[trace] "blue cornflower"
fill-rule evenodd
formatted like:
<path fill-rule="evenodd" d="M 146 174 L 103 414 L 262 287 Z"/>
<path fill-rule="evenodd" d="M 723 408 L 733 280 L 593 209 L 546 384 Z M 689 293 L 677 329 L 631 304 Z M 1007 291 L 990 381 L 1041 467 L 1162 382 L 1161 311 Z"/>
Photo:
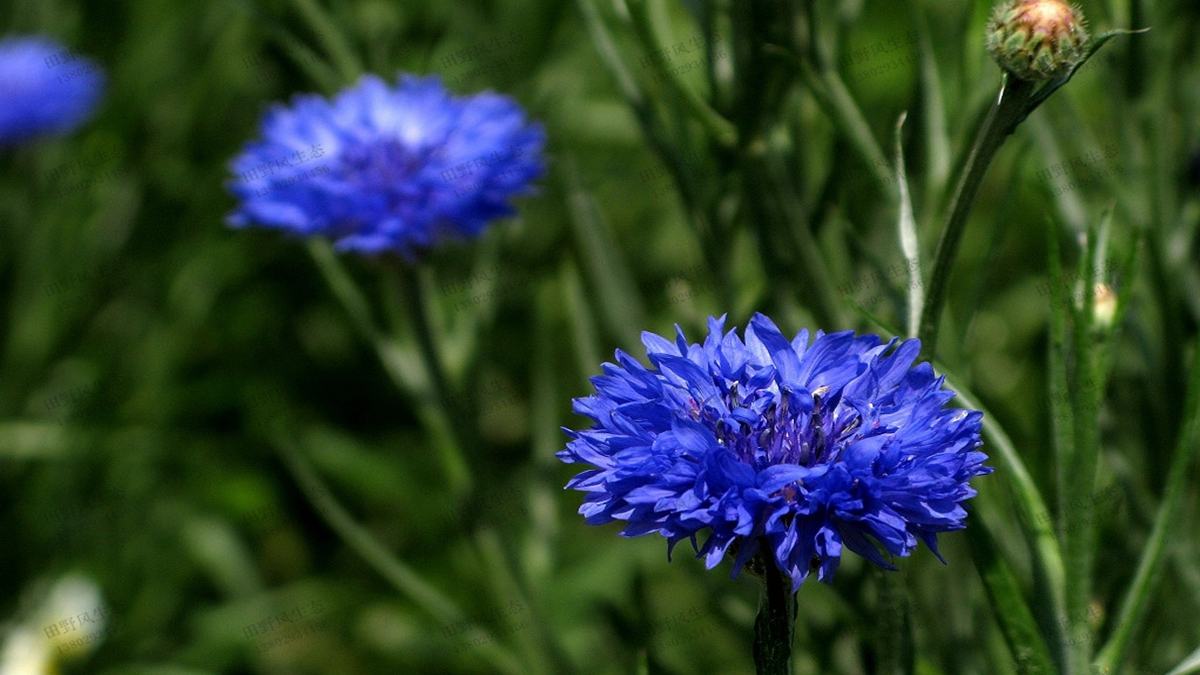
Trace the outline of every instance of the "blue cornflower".
<path fill-rule="evenodd" d="M 16 142 L 44 133 L 66 133 L 78 127 L 91 115 L 103 91 L 104 79 L 102 71 L 90 60 L 73 54 L 59 43 L 45 37 L 29 36 L 0 39 L 0 145 Z"/>
<path fill-rule="evenodd" d="M 395 88 L 369 74 L 330 101 L 316 95 L 296 96 L 290 108 L 275 104 L 262 121 L 262 140 L 250 143 L 230 165 L 237 178 L 229 188 L 242 202 L 228 220 L 234 228 L 254 224 L 278 228 L 303 236 L 324 235 L 335 239 L 337 249 L 368 253 L 395 251 L 409 257 L 446 237 L 476 237 L 492 219 L 513 214 L 510 197 L 533 192 L 530 183 L 544 172 L 540 155 L 546 138 L 540 125 L 527 123 L 522 108 L 508 97 L 487 92 L 467 97 L 453 97 L 436 77 L 402 76 Z"/>
<path fill-rule="evenodd" d="M 890 555 L 908 556 L 921 539 L 937 554 L 936 533 L 965 528 L 963 502 L 976 494 L 967 481 L 992 471 L 979 451 L 982 412 L 942 408 L 953 397 L 926 362 L 910 368 L 920 349 L 919 340 L 881 342 L 879 336 L 819 332 L 811 345 L 806 330 L 789 343 L 768 317 L 754 315 L 742 341 L 733 331 L 723 335 L 724 319 L 709 318 L 709 334 L 703 345 L 689 345 L 680 329 L 675 343 L 651 333 L 643 333 L 651 370 L 618 349 L 615 364 L 604 364 L 604 375 L 592 378 L 597 394 L 574 400 L 575 411 L 596 421 L 592 429 L 568 433 L 573 439 L 557 457 L 568 463 L 582 462 L 597 467 L 577 475 L 566 486 L 587 493 L 579 512 L 594 526 L 621 519 L 628 522 L 621 535 L 634 536 L 657 532 L 668 539 L 668 552 L 686 538 L 711 570 L 729 550 L 735 557 L 733 576 L 765 546 L 778 568 L 790 576 L 796 591 L 813 569 L 821 580 L 831 581 L 845 547 L 890 570 L 875 541 Z M 705 529 L 709 532 L 702 548 L 695 537 Z"/>

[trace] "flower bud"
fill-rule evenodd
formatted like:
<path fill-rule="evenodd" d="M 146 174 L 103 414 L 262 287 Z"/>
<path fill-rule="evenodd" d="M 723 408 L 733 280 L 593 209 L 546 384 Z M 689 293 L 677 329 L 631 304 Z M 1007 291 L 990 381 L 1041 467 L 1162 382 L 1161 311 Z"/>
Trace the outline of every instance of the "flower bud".
<path fill-rule="evenodd" d="M 1117 310 L 1117 296 L 1113 289 L 1107 284 L 1097 284 L 1094 289 L 1093 312 L 1093 323 L 1099 327 L 1106 328 L 1111 326 Z"/>
<path fill-rule="evenodd" d="M 1096 283 L 1093 287 L 1091 293 L 1093 300 L 1093 324 L 1098 328 L 1107 328 L 1111 326 L 1117 310 L 1117 296 L 1112 287 L 1104 283 Z M 1075 297 L 1075 307 L 1082 310 L 1083 302 L 1083 294 L 1087 291 L 1081 291 Z"/>
<path fill-rule="evenodd" d="M 999 65 L 1013 75 L 1021 79 L 1034 82 L 1048 80 L 1066 73 L 1083 59 L 1088 41 L 1082 11 L 1062 0 L 1008 0 L 997 6 L 988 27 L 987 48 Z"/>

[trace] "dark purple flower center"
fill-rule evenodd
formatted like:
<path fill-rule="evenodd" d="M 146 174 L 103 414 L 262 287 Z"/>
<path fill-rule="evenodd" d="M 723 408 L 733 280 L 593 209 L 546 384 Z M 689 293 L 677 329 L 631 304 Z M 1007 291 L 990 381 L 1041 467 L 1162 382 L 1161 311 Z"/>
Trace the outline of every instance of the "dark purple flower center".
<path fill-rule="evenodd" d="M 339 156 L 339 160 L 348 179 L 355 179 L 373 186 L 386 189 L 405 184 L 423 167 L 429 163 L 431 157 L 437 153 L 436 149 L 426 148 L 416 151 L 406 144 L 398 140 L 377 139 L 369 142 L 349 145 L 342 150 Z"/>
<path fill-rule="evenodd" d="M 809 404 L 798 394 L 789 392 L 775 393 L 769 390 L 760 390 L 741 401 L 735 384 L 724 397 L 730 414 L 720 418 L 713 407 L 706 407 L 699 415 L 700 421 L 710 428 L 722 446 L 734 453 L 738 459 L 759 471 L 773 465 L 792 464 L 809 467 L 834 461 L 850 435 L 860 426 L 861 418 L 852 408 L 845 408 L 835 421 L 827 386 L 813 393 Z"/>

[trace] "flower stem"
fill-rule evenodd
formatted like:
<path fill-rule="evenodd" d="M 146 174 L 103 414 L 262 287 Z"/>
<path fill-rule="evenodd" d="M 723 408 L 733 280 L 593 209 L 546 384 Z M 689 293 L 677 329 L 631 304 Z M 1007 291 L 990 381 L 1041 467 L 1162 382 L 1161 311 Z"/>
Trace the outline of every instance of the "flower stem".
<path fill-rule="evenodd" d="M 1035 93 L 1036 84 L 1006 75 L 998 98 L 986 117 L 963 169 L 950 205 L 948 217 L 938 244 L 928 293 L 922 314 L 919 335 L 925 355 L 934 357 L 942 308 L 945 302 L 950 274 L 967 222 L 987 170 L 1003 142 L 1028 112 L 1026 105 Z"/>
<path fill-rule="evenodd" d="M 350 317 L 361 336 L 375 351 L 386 373 L 398 389 L 414 399 L 420 419 L 430 433 L 431 442 L 438 451 L 452 491 L 457 496 L 471 489 L 472 478 L 463 454 L 458 428 L 442 397 L 445 383 L 441 362 L 437 360 L 426 315 L 424 297 L 402 303 L 411 313 L 414 330 L 418 335 L 423 359 L 415 358 L 395 340 L 386 336 L 376 323 L 364 295 L 338 259 L 328 243 L 317 239 L 308 241 L 309 252 L 333 293 Z M 412 295 L 421 296 L 415 288 L 416 279 L 409 279 L 402 285 L 413 288 Z"/>
<path fill-rule="evenodd" d="M 464 455 L 464 449 L 469 445 L 464 441 L 474 420 L 452 397 L 442 355 L 434 340 L 428 300 L 417 271 L 403 264 L 395 264 L 394 268 L 400 272 L 404 308 L 417 340 L 418 348 L 427 372 L 431 396 L 426 397 L 429 404 L 426 414 L 445 435 L 441 442 L 437 443 L 452 491 L 456 496 L 460 496 L 469 490 L 473 482 L 469 466 Z"/>
<path fill-rule="evenodd" d="M 755 623 L 755 633 L 753 651 L 757 675 L 790 675 L 790 653 L 793 640 L 797 603 L 795 594 L 791 592 L 791 579 L 777 568 L 770 552 L 761 552 L 760 557 L 764 562 L 765 571 L 758 613 Z"/>
<path fill-rule="evenodd" d="M 913 673 L 914 663 L 913 635 L 906 588 L 902 572 L 878 569 L 877 573 L 879 593 L 876 642 L 878 649 L 876 660 L 878 664 L 876 671 L 879 675 L 909 675 Z"/>

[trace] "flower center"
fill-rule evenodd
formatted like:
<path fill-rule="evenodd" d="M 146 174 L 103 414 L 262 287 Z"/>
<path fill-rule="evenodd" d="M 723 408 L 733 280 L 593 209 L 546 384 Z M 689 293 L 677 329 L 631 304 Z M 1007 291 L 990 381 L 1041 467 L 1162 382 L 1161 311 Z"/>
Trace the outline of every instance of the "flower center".
<path fill-rule="evenodd" d="M 393 189 L 398 185 L 402 185 L 425 164 L 431 151 L 415 152 L 407 145 L 397 140 L 384 140 L 380 139 L 344 148 L 340 156 L 347 177 L 356 178 L 370 185 L 385 189 Z"/>
<path fill-rule="evenodd" d="M 712 415 L 706 421 L 721 444 L 732 452 L 742 461 L 759 470 L 778 464 L 794 464 L 808 467 L 835 459 L 837 450 L 841 445 L 838 440 L 858 427 L 861 420 L 855 415 L 844 415 L 836 424 L 827 401 L 828 387 L 822 387 L 813 393 L 810 406 L 796 394 L 789 392 L 774 393 L 768 390 L 758 391 L 740 402 L 735 385 L 725 398 L 731 414 L 723 419 Z"/>

